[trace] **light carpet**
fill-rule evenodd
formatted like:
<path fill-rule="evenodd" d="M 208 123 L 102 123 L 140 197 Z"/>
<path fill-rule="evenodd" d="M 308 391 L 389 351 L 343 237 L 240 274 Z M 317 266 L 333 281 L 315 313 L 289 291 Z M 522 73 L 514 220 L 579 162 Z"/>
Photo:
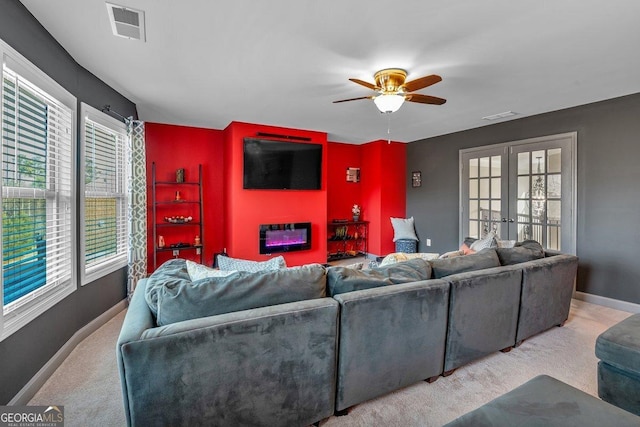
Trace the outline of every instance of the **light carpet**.
<path fill-rule="evenodd" d="M 600 333 L 632 314 L 573 299 L 569 319 L 562 328 L 555 327 L 532 338 L 508 353 L 496 353 L 458 369 L 450 377 L 441 377 L 434 383 L 421 382 L 351 408 L 347 416 L 334 416 L 320 423 L 322 427 L 345 426 L 440 426 L 518 386 L 539 374 L 547 374 L 597 397 L 596 359 L 594 352 L 595 340 Z M 119 377 L 116 364 L 115 345 L 124 316 L 124 310 L 78 345 L 29 403 L 31 405 L 65 405 L 66 426 L 125 426 Z"/>

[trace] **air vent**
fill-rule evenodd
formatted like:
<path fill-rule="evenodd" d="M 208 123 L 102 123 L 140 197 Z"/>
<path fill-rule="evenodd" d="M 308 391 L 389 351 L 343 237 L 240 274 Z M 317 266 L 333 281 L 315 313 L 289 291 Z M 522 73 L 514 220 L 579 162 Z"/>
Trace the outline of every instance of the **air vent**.
<path fill-rule="evenodd" d="M 112 30 L 114 35 L 130 39 L 146 41 L 145 28 L 144 11 L 130 8 L 106 2 L 106 4 L 108 11 Z"/>
<path fill-rule="evenodd" d="M 507 111 L 507 112 L 500 113 L 488 116 L 482 117 L 483 120 L 488 120 L 490 121 L 512 116 L 519 114 L 511 111 Z"/>

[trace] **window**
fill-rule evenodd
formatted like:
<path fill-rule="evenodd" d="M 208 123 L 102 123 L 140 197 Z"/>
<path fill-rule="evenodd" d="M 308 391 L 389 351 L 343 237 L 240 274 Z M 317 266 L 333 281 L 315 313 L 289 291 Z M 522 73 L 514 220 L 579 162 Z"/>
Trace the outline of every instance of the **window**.
<path fill-rule="evenodd" d="M 126 265 L 127 261 L 127 183 L 126 164 L 127 130 L 124 124 L 85 104 L 81 104 L 81 164 L 83 169 L 81 173 L 81 184 L 84 189 L 84 196 L 81 203 L 82 221 L 82 245 L 80 254 L 84 254 L 82 261 L 83 285 Z"/>
<path fill-rule="evenodd" d="M 76 99 L 60 86 L 0 40 L 0 54 L 3 58 L 0 104 L 2 128 L 1 138 L 2 160 L 1 198 L 2 218 L 0 223 L 1 233 L 2 270 L 1 283 L 2 308 L 0 312 L 0 335 L 2 339 L 11 334 L 75 290 L 73 246 L 73 200 L 72 177 L 76 108 Z"/>

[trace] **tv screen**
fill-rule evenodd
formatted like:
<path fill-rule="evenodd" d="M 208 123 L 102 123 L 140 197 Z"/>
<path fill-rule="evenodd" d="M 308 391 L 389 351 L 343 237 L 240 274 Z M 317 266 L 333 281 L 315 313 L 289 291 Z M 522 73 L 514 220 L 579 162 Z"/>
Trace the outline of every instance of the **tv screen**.
<path fill-rule="evenodd" d="M 321 189 L 322 144 L 298 143 L 249 138 L 244 138 L 244 160 L 243 189 L 277 189 L 300 190 L 316 190 Z"/>

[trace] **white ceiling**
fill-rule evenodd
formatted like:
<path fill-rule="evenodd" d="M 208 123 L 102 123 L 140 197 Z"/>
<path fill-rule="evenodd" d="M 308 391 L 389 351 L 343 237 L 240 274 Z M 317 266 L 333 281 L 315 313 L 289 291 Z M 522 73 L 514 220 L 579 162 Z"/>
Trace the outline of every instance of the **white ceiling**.
<path fill-rule="evenodd" d="M 112 36 L 105 0 L 20 0 L 77 62 L 137 104 L 140 120 L 217 129 L 224 129 L 232 120 L 328 132 L 330 141 L 360 143 L 387 138 L 389 116 L 380 114 L 371 100 L 332 104 L 333 100 L 370 95 L 371 91 L 347 80 L 351 77 L 373 82 L 373 73 L 379 69 L 393 67 L 409 70 L 408 81 L 429 74 L 440 74 L 444 81 L 418 92 L 448 99 L 442 106 L 407 103 L 390 116 L 391 139 L 406 142 L 625 95 L 640 92 L 640 0 L 562 0 L 543 2 L 536 0 L 409 0 L 267 0 L 110 0 L 117 4 L 146 11 L 146 43 Z M 508 111 L 518 112 L 517 116 L 490 122 L 481 117 Z"/>

